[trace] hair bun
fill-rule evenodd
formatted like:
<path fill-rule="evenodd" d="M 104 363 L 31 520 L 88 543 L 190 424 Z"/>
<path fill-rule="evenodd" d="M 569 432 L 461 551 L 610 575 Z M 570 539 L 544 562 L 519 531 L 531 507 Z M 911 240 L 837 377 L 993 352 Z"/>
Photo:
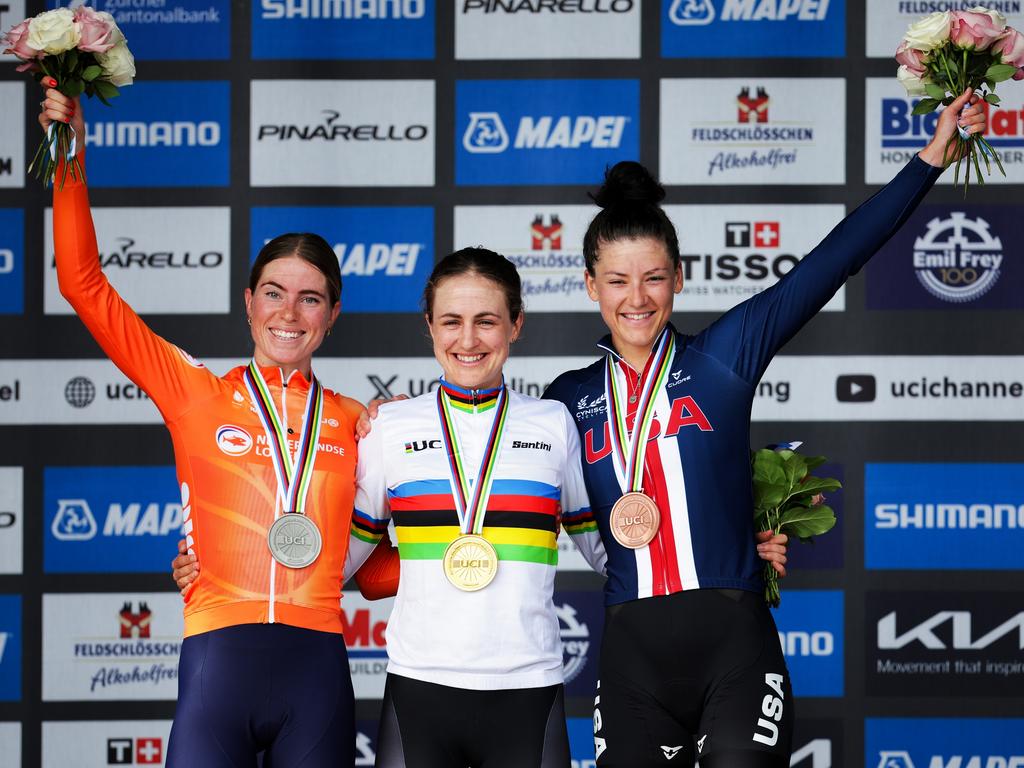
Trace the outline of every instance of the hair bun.
<path fill-rule="evenodd" d="M 643 165 L 634 161 L 621 161 L 606 171 L 603 185 L 596 194 L 590 196 L 600 208 L 607 208 L 626 203 L 644 203 L 655 205 L 664 199 L 666 194 L 664 189 Z"/>

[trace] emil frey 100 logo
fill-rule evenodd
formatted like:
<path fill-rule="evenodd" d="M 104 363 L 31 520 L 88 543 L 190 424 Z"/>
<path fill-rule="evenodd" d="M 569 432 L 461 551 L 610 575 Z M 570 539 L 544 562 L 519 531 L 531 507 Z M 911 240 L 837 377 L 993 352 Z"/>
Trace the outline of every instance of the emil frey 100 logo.
<path fill-rule="evenodd" d="M 972 301 L 988 292 L 998 281 L 1003 258 L 1001 239 L 989 233 L 989 224 L 982 218 L 970 219 L 963 212 L 955 211 L 946 219 L 934 218 L 928 223 L 926 233 L 914 241 L 913 265 L 916 276 L 924 288 L 935 297 L 945 301 L 959 303 Z"/>

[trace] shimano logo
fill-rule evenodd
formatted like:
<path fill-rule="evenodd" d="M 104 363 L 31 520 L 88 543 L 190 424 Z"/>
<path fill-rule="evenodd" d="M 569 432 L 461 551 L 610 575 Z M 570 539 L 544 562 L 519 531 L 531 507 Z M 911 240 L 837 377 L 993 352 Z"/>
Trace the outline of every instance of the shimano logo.
<path fill-rule="evenodd" d="M 833 632 L 823 631 L 808 632 L 804 631 L 789 631 L 785 632 L 779 631 L 779 638 L 785 656 L 809 657 L 807 656 L 825 657 L 833 655 L 835 648 L 835 640 Z"/>
<path fill-rule="evenodd" d="M 151 123 L 131 121 L 124 122 L 93 122 L 88 125 L 86 131 L 86 142 L 88 146 L 105 147 L 149 147 L 154 146 L 177 147 L 181 146 L 194 147 L 206 147 L 219 145 L 221 141 L 221 125 L 214 121 L 193 122 L 187 121 L 156 121 Z"/>
<path fill-rule="evenodd" d="M 500 12 L 512 14 L 523 12 L 536 14 L 549 13 L 630 13 L 634 7 L 634 0 L 464 0 L 462 14 L 478 11 L 487 14 Z"/>
<path fill-rule="evenodd" d="M 533 449 L 542 450 L 550 452 L 552 448 L 551 444 L 538 441 L 530 442 L 514 440 L 511 446 L 514 449 Z"/>
<path fill-rule="evenodd" d="M 382 273 L 388 276 L 401 276 L 410 275 L 414 273 L 421 250 L 426 247 L 419 243 L 358 243 L 350 244 L 340 243 L 334 245 L 334 251 L 338 256 L 342 275 L 371 276 L 378 273 Z"/>
<path fill-rule="evenodd" d="M 978 650 L 987 648 L 1007 635 L 1016 636 L 1018 649 L 1024 650 L 1024 611 L 1019 612 L 975 640 L 972 623 L 971 611 L 941 611 L 907 630 L 901 634 L 897 632 L 897 615 L 893 610 L 879 620 L 877 626 L 877 643 L 879 649 L 899 649 L 916 642 L 931 650 L 943 650 L 949 648 L 961 650 Z M 951 622 L 952 626 L 949 640 L 939 637 L 935 632 Z"/>
<path fill-rule="evenodd" d="M 403 127 L 395 125 L 367 124 L 355 125 L 337 122 L 342 114 L 334 110 L 320 110 L 325 116 L 323 123 L 298 124 L 260 125 L 257 134 L 257 141 L 271 140 L 284 141 L 292 140 L 307 141 L 319 140 L 328 141 L 356 141 L 373 142 L 402 141 L 422 141 L 429 135 L 429 127 L 421 124 L 411 124 Z"/>
<path fill-rule="evenodd" d="M 969 302 L 987 293 L 998 281 L 1003 257 L 1001 239 L 989 233 L 989 224 L 981 218 L 971 219 L 962 212 L 951 212 L 949 219 L 934 218 L 928 223 L 925 235 L 916 239 L 912 256 L 914 271 L 920 283 L 930 294 L 942 300 L 955 303 Z"/>
<path fill-rule="evenodd" d="M 520 119 L 512 145 L 516 149 L 578 149 L 584 147 L 599 149 L 614 149 L 620 146 L 625 125 L 631 119 L 627 116 L 606 115 L 602 116 L 525 116 Z M 499 114 L 495 112 L 470 113 L 470 122 L 463 137 L 463 148 L 472 153 L 497 153 L 505 151 L 510 145 L 509 136 Z"/>
<path fill-rule="evenodd" d="M 410 19 L 422 19 L 425 13 L 426 0 L 261 0 L 261 15 L 263 19 L 273 20 L 286 19 L 332 19 L 355 20 L 366 19 L 375 20 Z"/>
<path fill-rule="evenodd" d="M 880 529 L 939 529 L 962 530 L 985 529 L 1024 529 L 1024 504 L 1003 503 L 979 504 L 942 503 L 887 503 L 875 505 L 875 528 Z"/>

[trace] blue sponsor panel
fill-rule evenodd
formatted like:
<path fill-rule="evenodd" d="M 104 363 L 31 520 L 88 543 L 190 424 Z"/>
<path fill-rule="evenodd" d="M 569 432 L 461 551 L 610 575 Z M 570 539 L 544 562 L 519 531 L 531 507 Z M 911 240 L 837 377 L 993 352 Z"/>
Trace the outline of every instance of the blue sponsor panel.
<path fill-rule="evenodd" d="M 924 115 L 912 115 L 913 110 L 921 99 L 907 97 L 891 97 L 881 99 L 881 145 L 883 149 L 896 149 L 901 148 L 922 149 L 933 135 L 941 110 Z M 985 137 L 991 146 L 998 150 L 1024 147 L 1024 123 L 1018 109 L 994 107 L 982 101 L 982 106 L 986 109 L 989 127 Z"/>
<path fill-rule="evenodd" d="M 515 81 L 459 81 L 456 85 L 456 183 L 462 185 L 528 184 L 591 184 L 600 182 L 605 168 L 623 159 L 636 159 L 639 155 L 639 83 L 635 80 L 519 80 Z"/>
<path fill-rule="evenodd" d="M 1024 309 L 1024 268 L 1019 259 L 1011 257 L 1019 226 L 1019 208 L 1015 206 L 954 205 L 921 207 L 867 265 L 867 308 L 872 309 Z"/>
<path fill-rule="evenodd" d="M 417 312 L 423 287 L 433 267 L 434 211 L 429 207 L 388 207 L 384 208 L 342 207 L 268 207 L 252 209 L 251 217 L 251 263 L 266 241 L 284 232 L 314 232 L 324 237 L 338 255 L 343 283 L 341 302 L 343 312 Z"/>
<path fill-rule="evenodd" d="M 783 590 L 781 605 L 774 613 L 795 696 L 842 696 L 844 692 L 844 597 L 843 591 L 811 591 Z"/>
<path fill-rule="evenodd" d="M 0 314 L 21 314 L 24 310 L 24 212 L 20 209 L 0 209 Z"/>
<path fill-rule="evenodd" d="M 961 570 L 1020 569 L 1024 539 L 1024 464 L 959 464 L 888 463 L 865 465 L 865 566 L 870 569 L 946 569 L 952 565 Z M 952 382 L 934 382 L 935 387 L 955 386 Z"/>
<path fill-rule="evenodd" d="M 1007 768 L 1024 765 L 1024 719 L 1004 718 L 961 718 L 868 718 L 865 722 L 865 768 Z"/>
<path fill-rule="evenodd" d="M 44 571 L 50 573 L 102 573 L 167 572 L 168 553 L 173 553 L 182 534 L 181 500 L 174 468 L 169 466 L 154 467 L 48 467 L 44 469 Z"/>
<path fill-rule="evenodd" d="M 824 58 L 840 58 L 845 56 L 845 0 L 662 0 L 662 55 L 667 58 L 807 57 Z"/>
<path fill-rule="evenodd" d="M 138 60 L 225 60 L 230 58 L 230 17 L 231 3 L 227 0 L 151 0 L 147 2 L 119 0 L 90 0 L 87 4 L 98 10 L 110 13 L 128 41 L 133 55 Z M 62 0 L 47 0 L 47 8 L 54 8 L 71 4 Z M 93 178 L 90 168 L 90 183 Z"/>
<path fill-rule="evenodd" d="M 20 595 L 0 595 L 0 701 L 16 701 L 21 699 L 22 637 L 22 599 Z"/>
<path fill-rule="evenodd" d="M 434 58 L 435 28 L 435 0 L 297 0 L 254 0 L 252 7 L 253 59 L 346 60 L 367 59 L 380 60 L 420 60 Z"/>
<path fill-rule="evenodd" d="M 566 592 L 556 591 L 553 598 L 556 613 L 558 617 L 563 654 L 563 667 L 566 696 L 578 696 L 591 700 L 595 694 L 598 675 L 598 666 L 604 615 L 603 593 L 599 591 L 580 591 Z"/>
<path fill-rule="evenodd" d="M 813 542 L 807 543 L 792 539 L 789 547 L 787 567 L 799 572 L 808 569 L 838 569 L 843 567 L 844 535 L 844 489 L 827 493 L 824 503 L 834 510 L 837 520 L 836 525 L 827 533 L 814 537 Z M 829 463 L 816 468 L 813 472 L 814 476 L 834 478 L 845 484 L 845 474 L 843 465 Z"/>
<path fill-rule="evenodd" d="M 94 187 L 177 187 L 228 186 L 229 180 L 230 115 L 230 87 L 227 81 L 154 82 L 145 81 L 124 89 L 114 102 L 114 109 L 98 107 L 91 113 L 86 129 L 89 152 L 89 184 Z"/>
<path fill-rule="evenodd" d="M 567 718 L 567 726 L 570 746 L 571 768 L 595 768 L 596 764 L 595 755 L 594 732 L 593 718 Z"/>

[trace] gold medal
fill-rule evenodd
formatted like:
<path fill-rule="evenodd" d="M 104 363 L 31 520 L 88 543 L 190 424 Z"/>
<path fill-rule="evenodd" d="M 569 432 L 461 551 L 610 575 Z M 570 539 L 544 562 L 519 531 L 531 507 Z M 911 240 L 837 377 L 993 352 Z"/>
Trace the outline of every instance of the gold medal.
<path fill-rule="evenodd" d="M 625 494 L 616 501 L 611 510 L 609 520 L 611 533 L 618 543 L 627 548 L 638 549 L 647 545 L 656 537 L 660 523 L 660 512 L 654 500 L 642 492 L 630 492 Z"/>
<path fill-rule="evenodd" d="M 470 534 L 458 536 L 447 548 L 443 558 L 443 568 L 448 581 L 458 589 L 469 592 L 480 590 L 487 586 L 495 577 L 498 566 L 498 558 L 494 546 L 482 536 Z"/>

